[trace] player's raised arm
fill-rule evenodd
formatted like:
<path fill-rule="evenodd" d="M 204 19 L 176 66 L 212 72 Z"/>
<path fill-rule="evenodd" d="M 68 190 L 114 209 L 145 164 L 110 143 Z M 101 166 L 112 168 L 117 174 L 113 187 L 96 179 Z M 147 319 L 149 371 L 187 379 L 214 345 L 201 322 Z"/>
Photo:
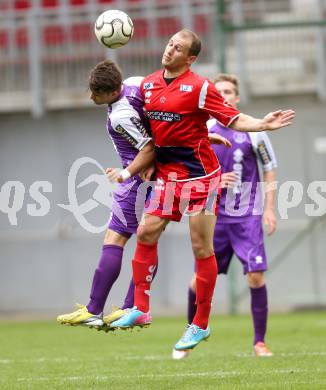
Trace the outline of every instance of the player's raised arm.
<path fill-rule="evenodd" d="M 249 115 L 240 112 L 236 109 L 236 105 L 231 103 L 224 98 L 222 96 L 211 82 L 206 81 L 203 85 L 200 94 L 199 103 L 198 107 L 218 120 L 223 126 L 230 127 L 238 131 L 249 132 L 272 131 L 290 125 L 295 117 L 295 113 L 292 109 L 286 110 L 279 110 L 269 113 L 261 119 L 255 118 Z"/>
<path fill-rule="evenodd" d="M 291 125 L 293 120 L 295 116 L 295 112 L 292 110 L 279 110 L 272 112 L 268 113 L 264 118 L 260 119 L 255 118 L 251 116 L 242 113 L 231 122 L 229 126 L 234 129 L 239 131 L 250 132 L 266 131 L 266 130 L 270 131 L 274 130 Z"/>

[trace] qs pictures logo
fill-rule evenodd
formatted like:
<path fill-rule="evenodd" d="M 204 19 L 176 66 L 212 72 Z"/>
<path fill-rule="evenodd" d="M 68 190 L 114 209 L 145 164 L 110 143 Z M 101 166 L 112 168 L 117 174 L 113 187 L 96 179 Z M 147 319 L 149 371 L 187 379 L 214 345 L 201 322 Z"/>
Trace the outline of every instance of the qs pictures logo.
<path fill-rule="evenodd" d="M 81 157 L 74 161 L 70 169 L 68 176 L 68 204 L 59 203 L 54 205 L 63 209 L 72 214 L 81 227 L 91 233 L 100 233 L 106 230 L 108 217 L 113 209 L 116 216 L 126 227 L 127 223 L 124 214 L 120 206 L 114 199 L 114 193 L 120 184 L 110 182 L 107 177 L 103 168 L 95 159 L 88 157 Z M 19 221 L 17 213 L 24 207 L 26 191 L 25 185 L 20 181 L 8 181 L 2 185 L 0 192 L 0 211 L 7 215 L 9 222 L 11 226 L 17 226 Z M 53 189 L 53 184 L 48 181 L 35 181 L 28 189 L 29 196 L 36 202 L 28 203 L 26 207 L 27 215 L 35 217 L 42 217 L 47 215 L 51 210 L 51 203 L 44 193 L 52 193 Z M 106 221 L 104 225 L 98 226 L 91 222 L 89 216 L 91 212 L 100 206 L 105 207 L 108 211 L 105 215 Z M 90 174 L 78 182 L 77 178 L 83 175 L 82 169 L 87 165 L 87 171 L 94 169 L 95 172 Z M 134 181 L 129 184 L 125 184 L 123 189 L 127 192 L 134 185 Z M 89 198 L 86 201 L 85 196 Z"/>

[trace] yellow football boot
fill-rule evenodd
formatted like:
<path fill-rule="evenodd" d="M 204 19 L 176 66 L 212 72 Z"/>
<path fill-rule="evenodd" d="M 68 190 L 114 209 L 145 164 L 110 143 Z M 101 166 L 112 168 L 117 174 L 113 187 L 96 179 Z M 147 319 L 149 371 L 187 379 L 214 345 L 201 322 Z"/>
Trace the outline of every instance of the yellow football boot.
<path fill-rule="evenodd" d="M 62 324 L 67 324 L 75 326 L 80 325 L 97 328 L 103 326 L 103 321 L 102 314 L 96 315 L 89 313 L 87 307 L 84 305 L 77 304 L 77 310 L 71 313 L 64 314 L 57 317 L 57 321 Z"/>
<path fill-rule="evenodd" d="M 103 325 L 103 330 L 107 331 L 111 330 L 111 331 L 115 329 L 110 328 L 110 324 L 115 321 L 119 319 L 128 312 L 128 309 L 122 309 L 119 307 L 115 305 L 112 305 L 112 309 L 111 313 L 103 317 L 104 327 Z"/>

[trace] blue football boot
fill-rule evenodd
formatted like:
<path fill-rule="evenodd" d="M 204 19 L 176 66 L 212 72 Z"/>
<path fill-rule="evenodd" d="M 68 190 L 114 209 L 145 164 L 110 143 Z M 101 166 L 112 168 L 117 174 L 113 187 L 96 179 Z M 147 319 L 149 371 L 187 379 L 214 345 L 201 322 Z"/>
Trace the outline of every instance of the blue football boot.
<path fill-rule="evenodd" d="M 202 329 L 196 325 L 194 324 L 190 324 L 186 329 L 186 330 L 180 340 L 175 344 L 174 349 L 177 351 L 182 351 L 192 349 L 198 345 L 202 340 L 207 340 L 210 335 L 210 330 L 209 325 L 206 330 Z"/>
<path fill-rule="evenodd" d="M 127 313 L 117 320 L 110 323 L 109 326 L 111 328 L 119 328 L 124 329 L 133 328 L 134 326 L 145 327 L 149 326 L 150 325 L 152 321 L 151 317 L 150 312 L 145 313 L 137 309 L 137 307 L 135 306 L 127 312 Z"/>

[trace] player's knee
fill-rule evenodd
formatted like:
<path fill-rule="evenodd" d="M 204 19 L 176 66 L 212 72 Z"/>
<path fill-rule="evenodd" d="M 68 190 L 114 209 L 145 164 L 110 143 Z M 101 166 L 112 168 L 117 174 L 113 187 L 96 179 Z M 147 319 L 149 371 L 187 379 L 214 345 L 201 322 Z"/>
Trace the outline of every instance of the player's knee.
<path fill-rule="evenodd" d="M 151 227 L 153 226 L 145 225 L 139 225 L 138 229 L 137 230 L 137 239 L 142 242 L 145 243 L 151 243 L 156 242 L 155 235 L 156 237 L 156 231 Z"/>
<path fill-rule="evenodd" d="M 265 283 L 264 277 L 264 273 L 262 272 L 250 272 L 247 274 L 248 282 L 249 286 L 252 288 L 257 288 L 262 287 Z"/>
<path fill-rule="evenodd" d="M 142 242 L 147 242 L 148 237 L 150 236 L 150 232 L 147 226 L 142 226 L 140 225 L 137 230 L 137 239 Z"/>
<path fill-rule="evenodd" d="M 103 241 L 103 245 L 115 245 L 119 246 L 123 248 L 129 239 L 128 237 L 124 236 L 123 235 L 112 230 L 108 229 L 106 233 Z"/>
<path fill-rule="evenodd" d="M 193 242 L 192 244 L 192 248 L 195 258 L 199 259 L 208 257 L 214 255 L 214 251 L 212 247 L 213 246 L 208 245 L 207 246 L 205 242 Z"/>

